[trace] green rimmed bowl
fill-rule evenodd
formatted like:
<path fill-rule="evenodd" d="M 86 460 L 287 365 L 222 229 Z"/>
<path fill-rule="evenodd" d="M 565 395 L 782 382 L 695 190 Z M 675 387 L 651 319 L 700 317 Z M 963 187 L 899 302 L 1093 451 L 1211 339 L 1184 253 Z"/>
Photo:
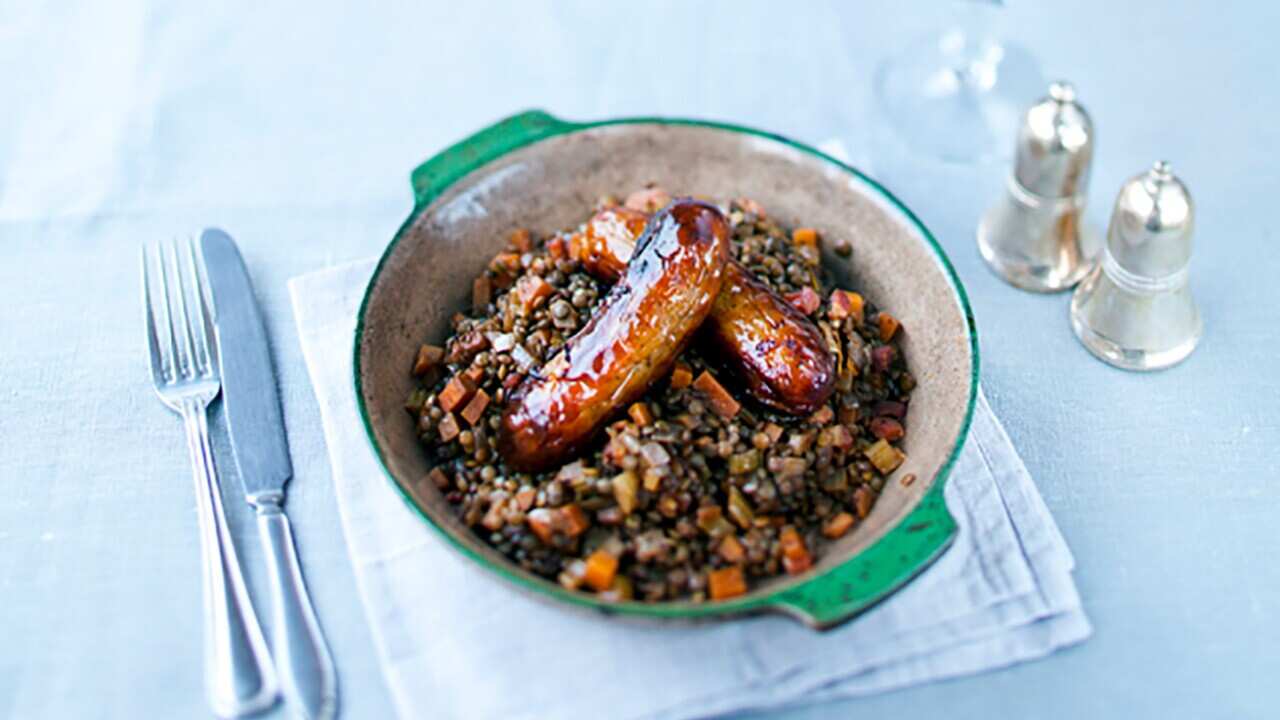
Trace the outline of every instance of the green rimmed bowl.
<path fill-rule="evenodd" d="M 957 526 L 945 507 L 942 490 L 967 434 L 978 386 L 978 353 L 974 323 L 965 293 L 943 251 L 921 222 L 884 188 L 854 169 L 810 147 L 770 133 L 720 123 L 664 118 L 633 118 L 573 124 L 534 110 L 503 120 L 439 153 L 412 172 L 415 206 L 381 258 L 361 305 L 355 340 L 355 391 L 369 439 L 391 482 L 426 523 L 475 563 L 523 588 L 556 601 L 609 614 L 655 618 L 720 618 L 760 611 L 784 612 L 820 629 L 843 622 L 893 592 L 935 560 L 955 536 Z M 745 596 L 722 602 L 609 603 L 562 587 L 517 567 L 464 526 L 426 475 L 430 467 L 402 404 L 414 386 L 409 371 L 422 341 L 444 341 L 453 312 L 470 305 L 471 284 L 516 226 L 547 234 L 582 222 L 597 197 L 636 188 L 655 181 L 675 194 L 754 198 L 785 225 L 816 226 L 828 242 L 846 238 L 855 250 L 850 259 L 825 251 L 823 260 L 841 286 L 858 289 L 903 321 L 902 350 L 917 379 L 904 446 L 908 460 L 892 475 L 868 519 L 826 551 L 809 573 L 759 583 Z M 909 473 L 918 478 L 907 486 L 898 481 Z"/>

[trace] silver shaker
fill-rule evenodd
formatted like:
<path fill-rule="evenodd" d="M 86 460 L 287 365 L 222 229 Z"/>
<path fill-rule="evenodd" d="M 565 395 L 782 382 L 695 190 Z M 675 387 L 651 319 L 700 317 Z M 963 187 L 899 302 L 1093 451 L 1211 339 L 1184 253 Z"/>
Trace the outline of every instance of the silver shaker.
<path fill-rule="evenodd" d="M 1065 290 L 1079 282 L 1090 269 L 1099 251 L 1098 234 L 1085 223 L 1084 215 L 1094 143 L 1094 129 L 1089 115 L 1077 101 L 1073 87 L 1064 81 L 1051 84 L 1049 93 L 1027 110 L 1017 139 L 1015 164 L 1002 197 L 983 217 L 977 229 L 977 242 L 983 258 L 994 271 L 1012 285 L 1032 292 L 1055 292 Z"/>
<path fill-rule="evenodd" d="M 1182 361 L 1194 350 L 1202 334 L 1202 320 L 1188 286 L 1195 209 L 1190 194 L 1166 162 L 1157 162 L 1149 171 L 1131 178 L 1120 190 L 1113 212 L 1101 261 L 1075 291 L 1070 308 L 1071 323 L 1077 337 L 1092 354 L 1117 367 L 1143 371 L 1161 369 Z"/>

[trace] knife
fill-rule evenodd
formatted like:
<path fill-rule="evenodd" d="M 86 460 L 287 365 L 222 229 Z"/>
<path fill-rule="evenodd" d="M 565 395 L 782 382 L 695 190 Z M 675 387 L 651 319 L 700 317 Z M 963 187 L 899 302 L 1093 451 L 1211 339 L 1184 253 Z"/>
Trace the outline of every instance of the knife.
<path fill-rule="evenodd" d="M 335 669 L 305 586 L 292 537 L 291 526 L 283 508 L 286 484 L 293 474 L 268 339 L 246 268 L 234 240 L 224 231 L 212 227 L 201 234 L 200 246 L 211 294 L 215 329 L 219 343 L 222 378 L 223 409 L 235 461 L 248 503 L 254 507 L 266 556 L 274 603 L 272 629 L 273 652 L 285 698 L 307 720 L 331 719 L 336 711 L 337 694 Z"/>

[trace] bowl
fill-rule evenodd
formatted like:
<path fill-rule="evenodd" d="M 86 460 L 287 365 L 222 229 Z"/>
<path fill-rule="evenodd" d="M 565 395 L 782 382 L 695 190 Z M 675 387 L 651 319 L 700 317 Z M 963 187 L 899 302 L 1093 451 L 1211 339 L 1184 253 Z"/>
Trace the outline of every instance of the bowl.
<path fill-rule="evenodd" d="M 503 120 L 442 151 L 412 172 L 415 206 L 386 249 L 370 281 L 359 312 L 354 349 L 355 391 L 369 440 L 390 481 L 422 520 L 478 566 L 542 597 L 613 616 L 690 619 L 731 617 L 754 612 L 782 612 L 820 629 L 847 620 L 899 588 L 938 557 L 955 536 L 956 526 L 943 501 L 943 487 L 967 434 L 978 387 L 978 348 L 973 318 L 963 289 L 942 249 L 917 217 L 880 185 L 858 171 L 810 147 L 771 133 L 721 123 L 667 118 L 630 118 L 575 124 L 535 110 Z M 472 282 L 517 226 L 546 234 L 583 222 L 598 196 L 629 191 L 655 181 L 673 193 L 719 198 L 749 197 L 785 225 L 816 226 L 830 246 L 843 238 L 854 247 L 847 259 L 824 249 L 823 262 L 840 286 L 859 290 L 903 321 L 902 351 L 919 384 L 912 394 L 909 432 L 902 446 L 909 459 L 889 478 L 869 517 L 827 550 L 808 573 L 760 582 L 747 594 L 724 602 L 610 602 L 569 590 L 514 565 L 465 526 L 426 476 L 431 465 L 402 406 L 414 385 L 409 371 L 421 343 L 444 341 L 454 312 L 469 306 Z"/>

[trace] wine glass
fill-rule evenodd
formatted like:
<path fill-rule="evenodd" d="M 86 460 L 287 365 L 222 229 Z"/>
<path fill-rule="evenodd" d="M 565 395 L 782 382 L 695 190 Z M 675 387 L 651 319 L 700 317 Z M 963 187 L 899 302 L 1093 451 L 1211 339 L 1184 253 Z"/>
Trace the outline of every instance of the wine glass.
<path fill-rule="evenodd" d="M 1007 158 L 1011 153 L 1023 111 L 1043 91 L 1044 81 L 1037 62 L 1028 50 L 1000 39 L 994 28 L 1002 7 L 1002 0 L 972 0 L 955 5 L 958 16 L 945 31 L 913 43 L 880 64 L 875 75 L 874 93 L 884 121 L 909 148 L 947 163 L 972 164 Z"/>

